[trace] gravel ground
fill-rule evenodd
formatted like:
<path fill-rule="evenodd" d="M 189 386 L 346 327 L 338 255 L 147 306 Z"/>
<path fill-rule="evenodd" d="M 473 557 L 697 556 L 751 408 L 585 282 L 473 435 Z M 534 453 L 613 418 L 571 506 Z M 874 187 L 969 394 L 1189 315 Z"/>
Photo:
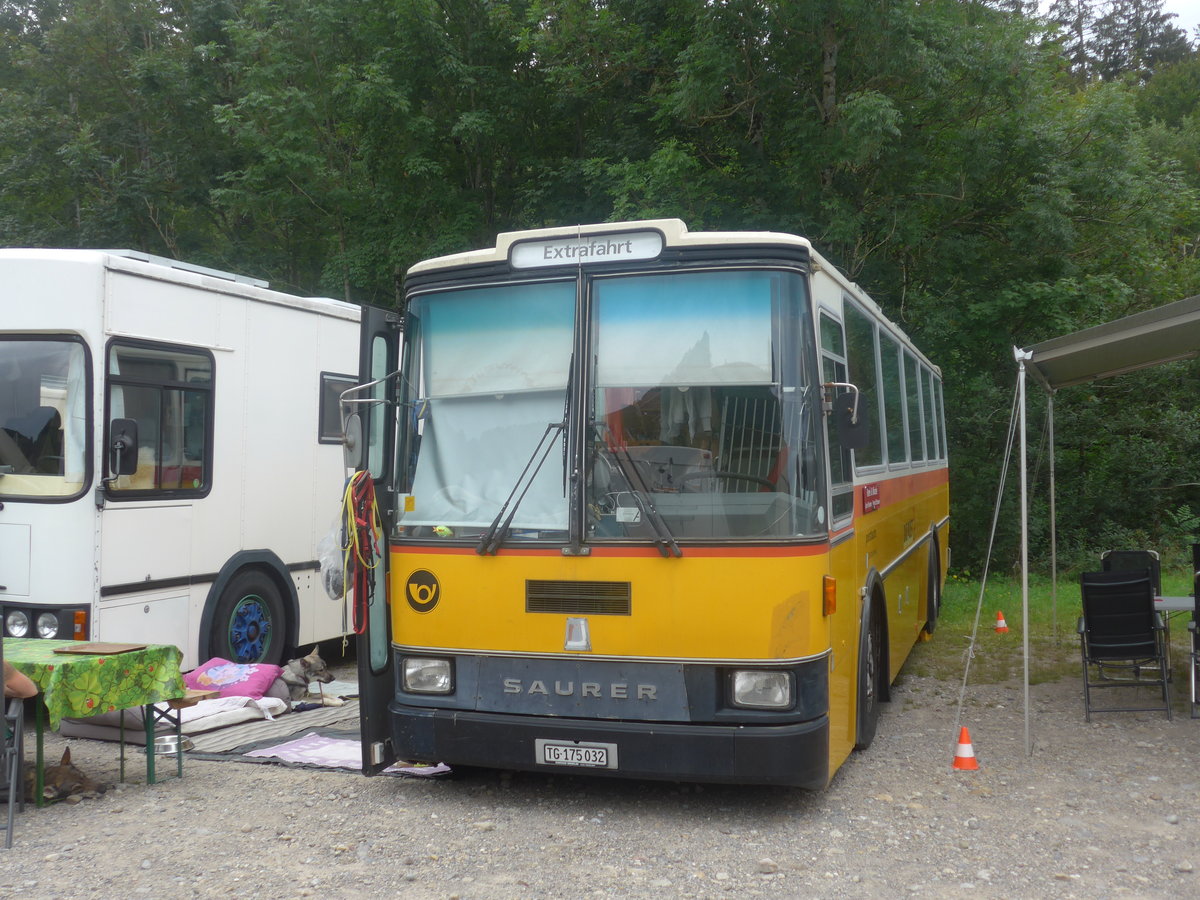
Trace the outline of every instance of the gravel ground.
<path fill-rule="evenodd" d="M 825 792 L 638 782 L 474 770 L 435 779 L 390 778 L 259 764 L 189 760 L 182 779 L 121 785 L 98 800 L 27 810 L 18 817 L 14 850 L 0 852 L 0 897 L 39 898 L 349 898 L 396 895 L 408 898 L 739 897 L 1175 897 L 1200 896 L 1200 776 L 1196 764 L 1200 727 L 1179 701 L 1173 723 L 1160 714 L 1126 713 L 1084 721 L 1077 678 L 1032 688 L 1034 754 L 1026 755 L 1020 682 L 969 688 L 963 717 L 981 768 L 973 772 L 952 770 L 958 685 L 901 675 L 871 750 L 853 755 Z M 116 745 L 72 739 L 73 760 L 92 776 L 116 780 Z M 65 742 L 48 734 L 47 754 L 56 760 Z M 143 779 L 142 758 L 134 751 L 132 777 Z"/>

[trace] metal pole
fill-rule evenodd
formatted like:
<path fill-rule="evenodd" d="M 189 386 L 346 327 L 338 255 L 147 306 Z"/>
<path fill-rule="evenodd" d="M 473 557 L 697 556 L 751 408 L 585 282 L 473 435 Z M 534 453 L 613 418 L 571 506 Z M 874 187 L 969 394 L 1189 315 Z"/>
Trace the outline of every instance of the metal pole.
<path fill-rule="evenodd" d="M 1020 465 L 1021 571 L 1023 652 L 1024 660 L 1024 689 L 1023 693 L 1026 755 L 1031 755 L 1029 686 L 1030 682 L 1029 661 L 1029 641 L 1030 623 L 1029 619 L 1028 542 L 1028 494 L 1027 461 L 1026 396 L 1025 386 L 1026 376 L 1026 361 L 1032 355 L 1018 349 L 1016 353 L 1018 364 L 1018 406 L 1020 437 Z"/>
<path fill-rule="evenodd" d="M 1059 637 L 1057 621 L 1057 566 L 1056 543 L 1056 496 L 1055 463 L 1054 406 L 1054 392 L 1049 392 L 1048 397 L 1048 407 L 1049 481 L 1049 504 L 1051 555 L 1051 569 L 1052 629 L 1055 645 L 1059 645 Z"/>

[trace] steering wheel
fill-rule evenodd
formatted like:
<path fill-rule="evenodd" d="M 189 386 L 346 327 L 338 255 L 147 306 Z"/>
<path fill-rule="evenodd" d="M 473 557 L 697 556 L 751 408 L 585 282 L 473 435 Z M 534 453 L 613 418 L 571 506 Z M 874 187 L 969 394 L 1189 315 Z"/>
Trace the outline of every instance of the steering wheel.
<path fill-rule="evenodd" d="M 676 480 L 681 489 L 686 482 L 707 479 L 725 479 L 738 480 L 753 483 L 767 488 L 772 491 L 778 491 L 775 483 L 765 478 L 749 474 L 727 471 L 702 472 L 687 473 Z"/>

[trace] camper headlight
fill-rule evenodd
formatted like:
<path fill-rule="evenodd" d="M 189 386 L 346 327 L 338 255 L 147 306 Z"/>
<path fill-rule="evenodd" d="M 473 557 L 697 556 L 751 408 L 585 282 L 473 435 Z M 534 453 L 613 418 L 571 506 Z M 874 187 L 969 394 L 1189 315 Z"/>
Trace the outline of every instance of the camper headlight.
<path fill-rule="evenodd" d="M 28 617 L 23 611 L 17 610 L 11 610 L 5 618 L 5 626 L 7 634 L 12 637 L 21 638 L 28 636 L 30 624 Z"/>
<path fill-rule="evenodd" d="M 403 689 L 408 692 L 430 694 L 450 694 L 453 689 L 453 673 L 450 659 L 425 657 L 406 657 L 402 663 L 402 679 Z"/>
<path fill-rule="evenodd" d="M 53 639 L 58 636 L 59 628 L 59 621 L 56 614 L 49 612 L 43 612 L 38 615 L 36 622 L 36 629 L 39 637 L 45 639 Z"/>
<path fill-rule="evenodd" d="M 738 670 L 732 672 L 730 676 L 731 700 L 734 706 L 746 708 L 767 709 L 784 709 L 792 707 L 792 677 L 789 672 L 761 670 Z"/>

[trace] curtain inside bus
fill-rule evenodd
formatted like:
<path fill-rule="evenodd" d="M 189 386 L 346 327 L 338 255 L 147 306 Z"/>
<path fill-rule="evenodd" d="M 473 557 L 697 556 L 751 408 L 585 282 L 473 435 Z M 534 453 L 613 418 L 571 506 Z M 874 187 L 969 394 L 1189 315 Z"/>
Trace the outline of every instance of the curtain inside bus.
<path fill-rule="evenodd" d="M 420 322 L 419 341 L 408 345 L 407 352 L 419 354 L 415 395 L 405 398 L 419 439 L 409 443 L 416 450 L 410 490 L 399 511 L 399 525 L 476 532 L 489 525 L 519 481 L 549 424 L 563 422 L 570 362 L 575 304 L 574 281 L 488 287 L 426 296 L 415 301 L 414 314 Z M 567 523 L 561 444 L 554 444 L 520 504 L 513 522 L 514 529 L 565 531 Z"/>

